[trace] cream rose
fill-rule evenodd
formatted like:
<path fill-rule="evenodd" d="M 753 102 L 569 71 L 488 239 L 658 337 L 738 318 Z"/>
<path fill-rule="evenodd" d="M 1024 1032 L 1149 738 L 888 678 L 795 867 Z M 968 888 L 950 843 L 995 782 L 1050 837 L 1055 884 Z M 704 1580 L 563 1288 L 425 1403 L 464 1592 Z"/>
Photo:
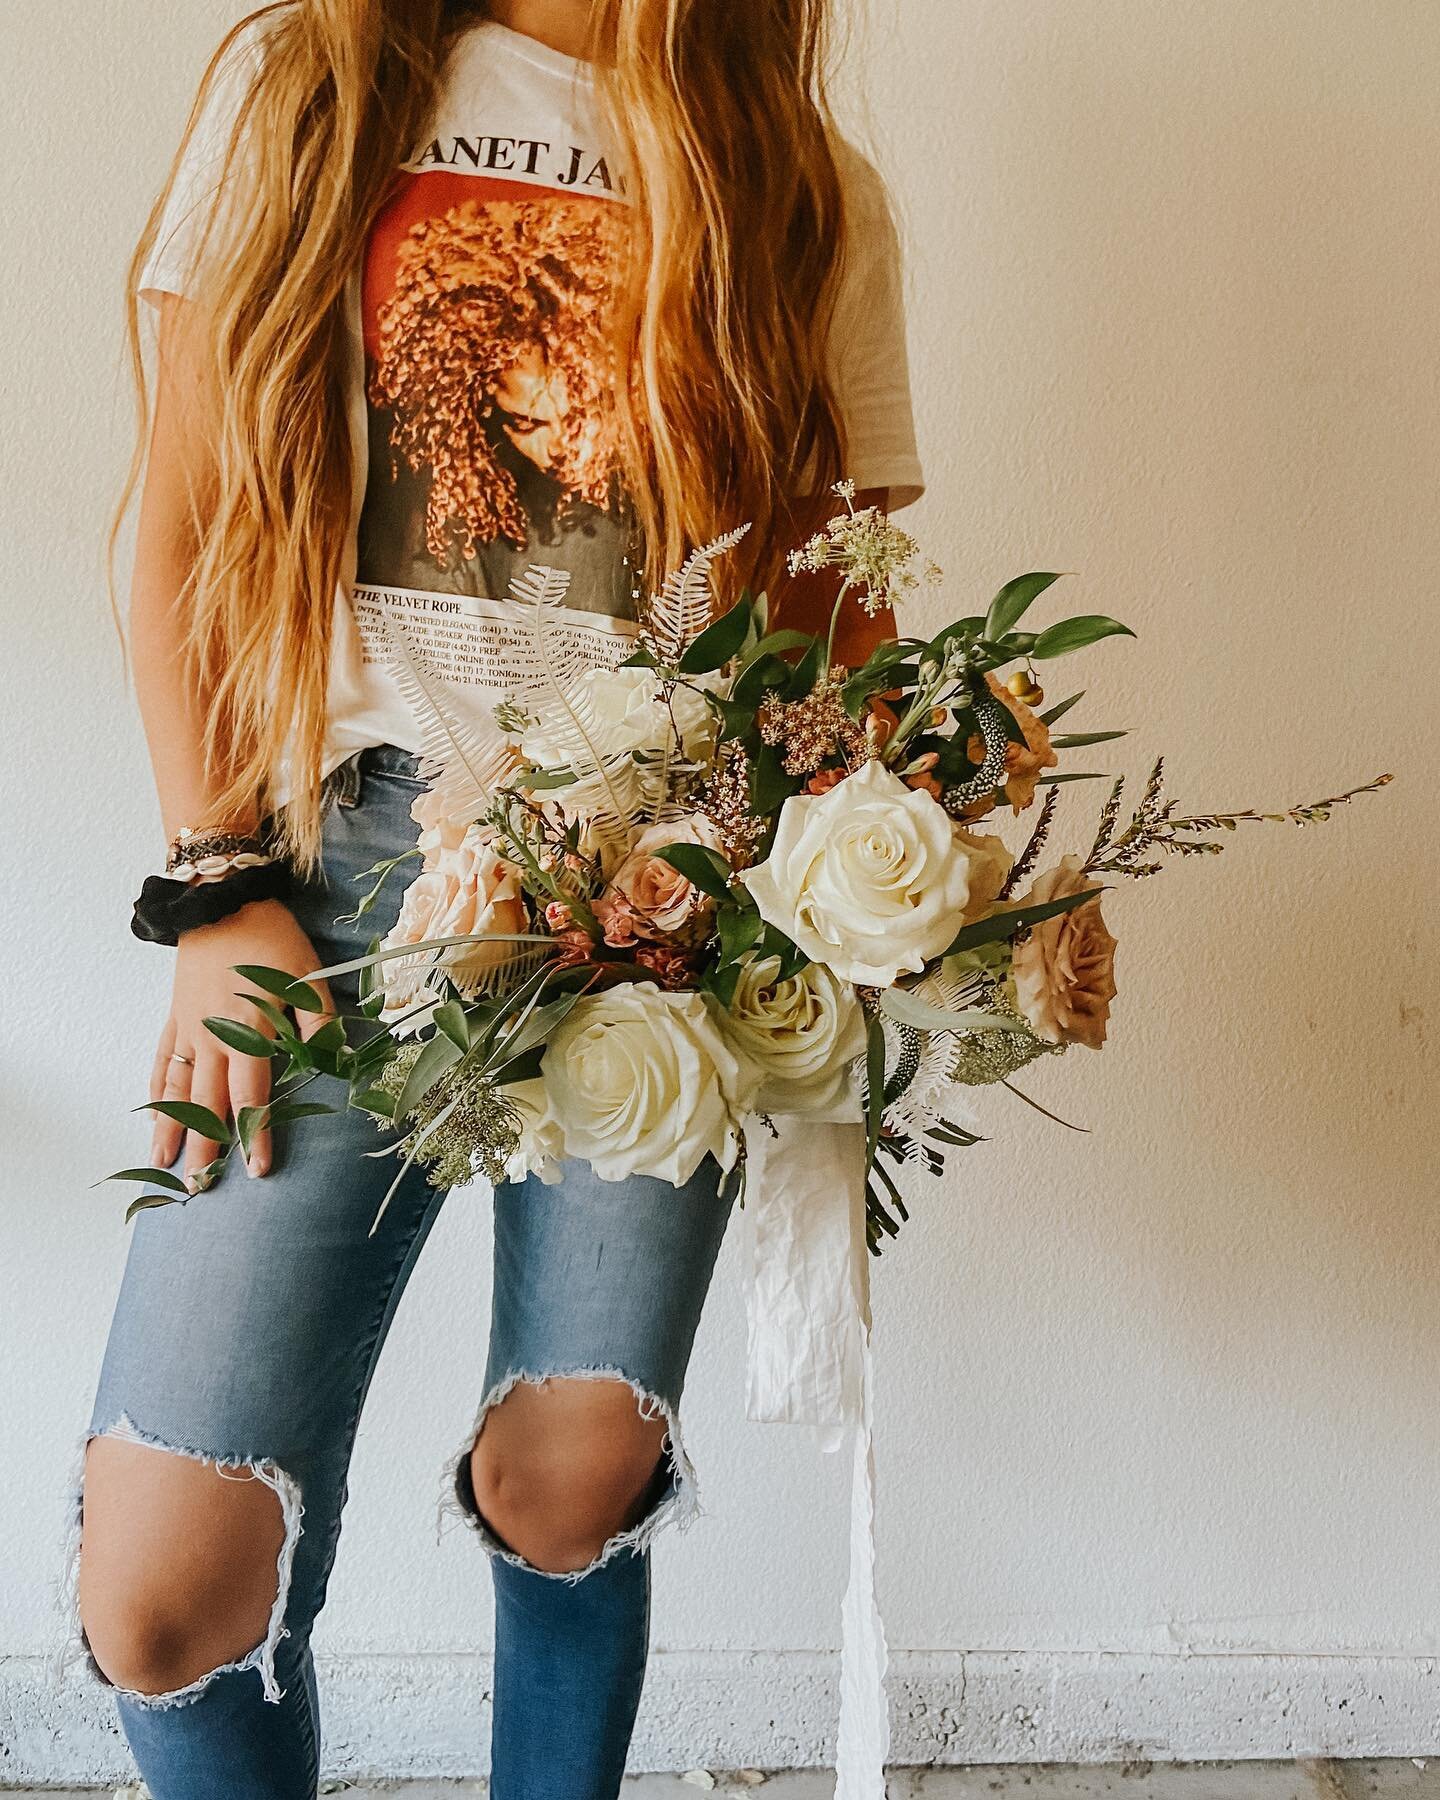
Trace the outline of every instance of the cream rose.
<path fill-rule="evenodd" d="M 1013 979 L 1020 1010 L 1036 1035 L 1051 1044 L 1080 1044 L 1099 1050 L 1105 1040 L 1110 1004 L 1115 996 L 1114 955 L 1116 943 L 1103 922 L 1099 897 L 1032 927 L 1013 952 Z M 1021 904 L 1044 903 L 1083 891 L 1094 884 L 1086 875 L 1081 857 L 1071 855 L 1037 878 Z"/>
<path fill-rule="evenodd" d="M 541 1078 L 536 1077 L 504 1086 L 500 1092 L 514 1108 L 520 1120 L 520 1139 L 505 1166 L 506 1180 L 517 1183 L 534 1174 L 546 1186 L 557 1185 L 561 1178 L 560 1166 L 564 1153 L 560 1130 L 550 1110 L 548 1093 Z"/>
<path fill-rule="evenodd" d="M 632 945 L 637 939 L 654 940 L 676 936 L 694 921 L 708 915 L 714 902 L 671 864 L 655 853 L 674 844 L 694 844 L 720 852 L 724 846 L 715 823 L 700 814 L 652 824 L 641 832 L 593 908 L 609 945 Z"/>
<path fill-rule="evenodd" d="M 428 939 L 483 933 L 520 933 L 526 929 L 525 913 L 517 870 L 497 854 L 482 827 L 472 825 L 453 847 L 437 848 L 435 866 L 424 868 L 404 892 L 398 918 L 381 945 L 386 949 L 418 944 Z M 513 947 L 499 942 L 452 946 L 444 950 L 403 957 L 378 965 L 386 999 L 380 1017 L 388 1024 L 435 995 L 429 983 L 436 970 L 442 970 L 462 991 L 474 988 L 489 968 Z"/>
<path fill-rule="evenodd" d="M 909 787 L 878 761 L 874 760 L 820 796 L 796 795 L 784 802 L 769 858 L 740 875 L 764 920 L 786 933 L 799 948 L 847 982 L 885 987 L 903 972 L 917 972 L 946 949 L 961 924 L 969 898 L 974 853 L 930 794 Z"/>
<path fill-rule="evenodd" d="M 583 702 L 589 733 L 598 753 L 605 759 L 635 752 L 656 754 L 674 745 L 678 730 L 680 752 L 687 760 L 697 760 L 707 754 L 714 737 L 714 713 L 701 694 L 688 687 L 676 686 L 667 706 L 655 671 L 643 667 L 590 668 L 575 683 L 574 698 L 578 708 Z M 564 765 L 571 759 L 573 738 L 560 724 L 540 722 L 523 732 L 519 746 L 526 760 L 545 769 Z"/>
<path fill-rule="evenodd" d="M 750 958 L 743 963 L 728 1013 L 720 1016 L 720 1028 L 737 1050 L 760 1070 L 763 1080 L 753 1102 L 757 1111 L 785 1114 L 820 1113 L 837 1105 L 849 1090 L 851 1063 L 865 1051 L 867 1034 L 863 1012 L 853 988 L 818 963 L 811 963 L 792 978 L 777 982 L 778 957 Z"/>
<path fill-rule="evenodd" d="M 649 982 L 628 983 L 579 1001 L 553 1035 L 544 1056 L 542 1075 L 566 1154 L 588 1161 L 602 1180 L 615 1181 L 646 1174 L 683 1187 L 709 1153 L 728 1171 L 738 1155 L 740 1121 L 758 1083 L 758 1071 L 739 1057 L 721 1035 L 699 993 L 666 991 Z"/>

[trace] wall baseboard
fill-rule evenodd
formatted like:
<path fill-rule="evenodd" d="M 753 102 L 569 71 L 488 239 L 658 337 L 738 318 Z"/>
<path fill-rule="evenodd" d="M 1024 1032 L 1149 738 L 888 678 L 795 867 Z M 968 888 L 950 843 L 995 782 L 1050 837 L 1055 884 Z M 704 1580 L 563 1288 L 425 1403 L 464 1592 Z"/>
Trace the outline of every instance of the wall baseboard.
<path fill-rule="evenodd" d="M 1104 1762 L 1264 1758 L 1419 1756 L 1440 1753 L 1440 1664 L 1435 1659 L 1338 1656 L 909 1653 L 894 1656 L 890 1683 L 895 1765 L 989 1762 Z M 814 1768 L 830 1761 L 834 1723 L 835 1658 L 816 1654 L 670 1652 L 654 1657 L 635 1744 L 634 1767 L 656 1771 L 703 1767 Z M 327 1768 L 351 1777 L 474 1777 L 485 1769 L 490 1659 L 463 1654 L 322 1657 Z M 105 1784 L 125 1774 L 129 1760 L 106 1695 L 77 1670 L 57 1685 L 40 1657 L 0 1657 L 0 1786 Z"/>

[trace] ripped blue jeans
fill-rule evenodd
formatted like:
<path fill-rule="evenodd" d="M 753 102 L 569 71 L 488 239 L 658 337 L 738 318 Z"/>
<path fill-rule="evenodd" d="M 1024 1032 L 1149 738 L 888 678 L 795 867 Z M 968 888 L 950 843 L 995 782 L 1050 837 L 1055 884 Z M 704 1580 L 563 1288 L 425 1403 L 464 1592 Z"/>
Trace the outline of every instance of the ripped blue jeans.
<path fill-rule="evenodd" d="M 368 1116 L 344 1110 L 308 1121 L 262 1181 L 234 1166 L 209 1193 L 138 1215 L 89 1430 L 254 1473 L 277 1493 L 285 1526 L 270 1628 L 247 1656 L 169 1694 L 115 1693 L 125 1734 L 155 1800 L 314 1800 L 320 1771 L 320 1725 L 310 1641 L 336 1551 L 351 1451 L 370 1381 L 409 1277 L 444 1198 L 412 1170 L 369 1235 L 395 1163 L 363 1156 L 382 1141 Z M 491 1776 L 494 1800 L 610 1800 L 618 1793 L 642 1683 L 648 1642 L 650 1540 L 661 1524 L 694 1512 L 694 1482 L 675 1418 L 692 1344 L 730 1207 L 710 1160 L 683 1191 L 647 1177 L 613 1185 L 570 1163 L 559 1186 L 508 1184 L 495 1191 L 492 1318 L 484 1401 L 448 1477 L 490 1555 L 496 1600 Z M 576 1576 L 537 1571 L 492 1537 L 475 1508 L 467 1456 L 486 1414 L 515 1384 L 564 1375 L 617 1376 L 631 1385 L 643 1410 L 668 1422 L 667 1455 L 647 1515 Z M 344 768 L 325 827 L 321 874 L 294 907 L 325 965 L 356 956 L 393 921 L 405 874 L 392 874 L 379 907 L 356 924 L 336 923 L 364 891 L 356 876 L 415 842 L 409 808 L 419 789 L 411 757 L 383 748 Z M 338 983 L 341 1008 L 355 997 Z"/>

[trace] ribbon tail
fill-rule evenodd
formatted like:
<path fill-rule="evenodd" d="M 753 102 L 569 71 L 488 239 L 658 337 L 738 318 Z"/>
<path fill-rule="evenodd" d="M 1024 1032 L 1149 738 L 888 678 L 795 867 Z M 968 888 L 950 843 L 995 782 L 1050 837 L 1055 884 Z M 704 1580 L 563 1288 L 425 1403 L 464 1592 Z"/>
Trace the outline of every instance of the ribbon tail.
<path fill-rule="evenodd" d="M 747 1240 L 748 1414 L 752 1419 L 810 1424 L 819 1428 L 827 1451 L 850 1444 L 852 1455 L 849 1574 L 843 1605 L 835 1800 L 884 1800 L 889 1729 L 885 1682 L 889 1654 L 876 1596 L 876 1506 L 868 1255 L 865 1236 L 865 1129 L 851 1118 L 820 1120 L 779 1117 L 775 1135 L 752 1133 L 744 1228 Z"/>

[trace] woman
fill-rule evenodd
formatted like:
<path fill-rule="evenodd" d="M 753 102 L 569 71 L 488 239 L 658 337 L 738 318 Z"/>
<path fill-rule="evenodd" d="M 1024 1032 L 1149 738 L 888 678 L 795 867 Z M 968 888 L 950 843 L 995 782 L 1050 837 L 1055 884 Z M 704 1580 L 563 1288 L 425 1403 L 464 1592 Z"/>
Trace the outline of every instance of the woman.
<path fill-rule="evenodd" d="M 357 877 L 412 848 L 423 728 L 405 699 L 400 647 L 459 705 L 487 708 L 503 695 L 518 622 L 506 582 L 532 560 L 572 573 L 567 624 L 615 661 L 644 594 L 688 547 L 751 520 L 733 576 L 771 587 L 787 620 L 814 627 L 829 611 L 820 576 L 778 586 L 778 567 L 842 473 L 892 505 L 918 494 L 893 233 L 875 177 L 836 137 L 823 104 L 821 0 L 504 0 L 465 10 L 444 0 L 279 0 L 223 43 L 131 271 L 131 336 L 140 368 L 136 296 L 158 308 L 159 351 L 130 610 L 134 666 L 170 851 L 170 883 L 147 883 L 135 929 L 179 946 L 151 1098 L 197 1102 L 228 1118 L 265 1102 L 265 1063 L 228 1053 L 204 1020 L 252 1012 L 237 965 L 307 972 L 351 958 L 395 919 L 397 880 L 356 923 Z M 350 1449 L 376 1358 L 442 1198 L 416 1173 L 367 1235 L 389 1176 L 368 1121 L 342 1110 L 311 1122 L 299 1152 L 256 1132 L 247 1159 L 206 1190 L 216 1146 L 157 1113 L 154 1160 L 181 1165 L 197 1197 L 139 1215 L 87 1442 L 78 1581 L 84 1637 L 155 1800 L 314 1796 L 321 1749 L 310 1638 L 336 1548 Z M 459 1502 L 491 1554 L 497 1604 L 491 1777 L 496 1800 L 583 1800 L 617 1793 L 646 1661 L 650 1538 L 694 1503 L 675 1410 L 729 1203 L 709 1162 L 684 1191 L 644 1178 L 612 1185 L 571 1163 L 558 1187 L 513 1181 L 496 1190 L 494 1290 L 486 1394 L 452 1476 Z M 337 981 L 326 1003 L 354 1011 L 354 987 Z"/>

